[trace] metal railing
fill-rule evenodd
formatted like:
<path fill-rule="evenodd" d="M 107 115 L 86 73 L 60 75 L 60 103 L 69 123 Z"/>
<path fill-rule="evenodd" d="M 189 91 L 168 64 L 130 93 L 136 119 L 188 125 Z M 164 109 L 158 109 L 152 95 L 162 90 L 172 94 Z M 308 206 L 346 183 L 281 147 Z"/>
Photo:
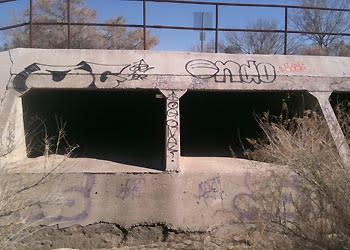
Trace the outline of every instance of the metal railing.
<path fill-rule="evenodd" d="M 28 22 L 21 23 L 2 27 L 0 27 L 0 31 L 12 29 L 25 26 L 29 26 L 28 47 L 33 48 L 33 26 L 48 25 L 60 25 L 67 26 L 67 48 L 71 48 L 71 26 L 106 26 L 115 27 L 138 28 L 143 29 L 143 49 L 147 50 L 147 29 L 168 29 L 181 30 L 204 31 L 215 31 L 215 53 L 218 53 L 218 40 L 219 32 L 255 32 L 278 33 L 284 33 L 284 54 L 287 54 L 288 44 L 288 34 L 316 35 L 341 36 L 350 36 L 350 33 L 328 32 L 319 32 L 296 30 L 290 30 L 288 26 L 288 13 L 289 9 L 303 9 L 329 11 L 346 12 L 350 12 L 350 9 L 316 7 L 312 7 L 293 5 L 267 4 L 234 3 L 222 2 L 208 2 L 198 1 L 176 0 L 129 0 L 134 1 L 143 2 L 142 8 L 143 22 L 142 24 L 114 23 L 90 23 L 72 22 L 71 17 L 71 0 L 67 0 L 67 22 L 41 22 L 33 21 L 33 0 L 28 0 L 29 18 Z M 194 5 L 215 6 L 215 27 L 200 27 L 182 26 L 160 25 L 147 25 L 147 3 L 149 2 L 177 4 Z M 237 28 L 224 28 L 220 27 L 219 22 L 220 7 L 228 7 L 226 6 L 247 7 L 270 8 L 284 9 L 284 29 L 259 29 Z M 0 3 L 13 2 L 17 0 L 0 0 Z"/>

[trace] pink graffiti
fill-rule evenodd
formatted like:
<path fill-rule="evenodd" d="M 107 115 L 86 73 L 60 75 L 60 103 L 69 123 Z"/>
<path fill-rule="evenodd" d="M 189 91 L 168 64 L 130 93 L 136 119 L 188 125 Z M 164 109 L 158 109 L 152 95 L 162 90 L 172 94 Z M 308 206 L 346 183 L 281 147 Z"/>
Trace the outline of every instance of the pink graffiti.
<path fill-rule="evenodd" d="M 286 63 L 281 66 L 278 67 L 278 73 L 295 72 L 302 72 L 307 70 L 306 66 L 302 63 L 298 63 L 300 62 L 296 63 Z"/>

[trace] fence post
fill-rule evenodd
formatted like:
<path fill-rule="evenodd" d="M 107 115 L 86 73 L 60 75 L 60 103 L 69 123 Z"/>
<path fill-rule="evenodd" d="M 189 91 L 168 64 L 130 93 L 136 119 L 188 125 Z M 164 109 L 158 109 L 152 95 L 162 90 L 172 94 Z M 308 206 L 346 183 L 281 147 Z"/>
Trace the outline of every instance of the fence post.
<path fill-rule="evenodd" d="M 284 35 L 284 55 L 287 55 L 287 51 L 288 35 L 288 7 L 285 7 L 285 20 Z"/>
<path fill-rule="evenodd" d="M 67 20 L 68 24 L 67 31 L 68 35 L 67 40 L 68 40 L 67 42 L 67 46 L 69 50 L 71 47 L 71 1 L 69 0 L 67 0 Z"/>
<path fill-rule="evenodd" d="M 32 19 L 33 15 L 33 5 L 32 0 L 29 0 L 29 48 L 32 48 L 32 30 L 33 26 L 32 23 L 33 17 Z"/>
<path fill-rule="evenodd" d="M 146 44 L 147 40 L 146 35 L 146 0 L 143 0 L 143 49 L 146 50 L 147 48 Z"/>
<path fill-rule="evenodd" d="M 218 53 L 218 33 L 219 23 L 218 25 L 219 19 L 219 6 L 218 4 L 214 5 L 216 6 L 216 20 L 215 35 L 215 53 Z"/>

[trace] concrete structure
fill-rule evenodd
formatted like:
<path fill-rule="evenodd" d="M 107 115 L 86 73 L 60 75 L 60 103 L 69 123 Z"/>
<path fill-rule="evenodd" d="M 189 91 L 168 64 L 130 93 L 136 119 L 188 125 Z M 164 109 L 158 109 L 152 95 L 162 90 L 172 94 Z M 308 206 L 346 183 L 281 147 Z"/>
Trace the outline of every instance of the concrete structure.
<path fill-rule="evenodd" d="M 239 202 L 241 198 L 251 199 L 249 192 L 249 179 L 251 175 L 259 175 L 271 168 L 271 165 L 245 160 L 201 154 L 197 157 L 182 155 L 180 125 L 182 121 L 181 102 L 188 92 L 199 93 L 204 97 L 214 92 L 240 93 L 265 93 L 267 103 L 272 92 L 291 93 L 300 91 L 314 96 L 327 122 L 343 161 L 348 163 L 349 150 L 329 100 L 331 93 L 350 92 L 350 59 L 336 57 L 241 55 L 139 51 L 70 50 L 14 49 L 0 54 L 0 123 L 1 151 L 7 155 L 1 159 L 1 164 L 13 164 L 20 166 L 21 172 L 39 173 L 46 170 L 41 167 L 44 161 L 43 157 L 29 158 L 28 121 L 23 111 L 34 107 L 30 114 L 35 113 L 35 108 L 42 109 L 47 104 L 48 106 L 43 112 L 50 113 L 52 106 L 48 104 L 36 103 L 32 93 L 39 90 L 45 90 L 41 94 L 63 90 L 55 101 L 55 106 L 61 106 L 58 100 L 71 91 L 81 91 L 74 96 L 76 103 L 68 106 L 75 110 L 73 106 L 78 105 L 81 96 L 87 93 L 101 95 L 106 92 L 151 91 L 155 99 L 164 100 L 164 120 L 160 146 L 165 148 L 163 167 L 153 167 L 146 164 L 134 165 L 127 161 L 107 161 L 109 158 L 97 157 L 98 159 L 76 158 L 65 161 L 63 191 L 69 195 L 71 202 L 60 213 L 50 217 L 49 223 L 69 225 L 78 223 L 84 225 L 102 221 L 128 226 L 145 223 L 164 223 L 173 227 L 194 230 L 206 230 L 210 227 L 249 213 L 245 208 L 240 208 Z M 154 113 L 142 116 L 143 111 L 134 115 L 143 117 L 136 121 L 135 127 L 147 131 L 145 119 Z M 118 119 L 120 113 L 111 114 L 116 124 L 126 122 L 122 118 Z M 97 132 L 89 129 L 90 133 L 86 133 L 85 138 Z M 302 103 L 312 103 L 312 97 Z M 106 125 L 111 135 L 114 130 Z M 45 207 L 38 213 L 45 214 Z M 84 103 L 93 106 L 98 103 Z M 140 107 L 148 105 L 141 102 Z M 129 113 L 128 119 L 134 119 Z M 139 152 L 146 152 L 143 147 Z M 123 127 L 125 134 L 128 128 Z M 145 141 L 153 141 L 149 137 Z"/>

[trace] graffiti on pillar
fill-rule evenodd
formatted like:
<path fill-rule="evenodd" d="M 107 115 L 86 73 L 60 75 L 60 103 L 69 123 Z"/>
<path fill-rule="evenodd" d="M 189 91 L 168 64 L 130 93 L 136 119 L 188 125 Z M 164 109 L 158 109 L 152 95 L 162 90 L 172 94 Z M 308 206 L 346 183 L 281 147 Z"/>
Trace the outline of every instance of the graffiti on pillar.
<path fill-rule="evenodd" d="M 179 108 L 179 98 L 174 90 L 173 89 L 167 97 L 167 112 L 166 110 L 167 118 L 166 124 L 167 128 L 167 137 L 166 146 L 167 150 L 170 154 L 171 157 L 171 161 L 174 162 L 176 152 L 177 154 L 178 152 L 178 143 L 176 135 L 177 135 L 179 128 L 178 118 L 179 114 L 178 112 Z"/>
<path fill-rule="evenodd" d="M 31 64 L 14 77 L 13 84 L 15 89 L 21 92 L 28 90 L 27 80 L 32 73 L 46 75 L 50 75 L 53 83 L 67 83 L 78 80 L 75 79 L 67 80 L 68 76 L 80 76 L 79 81 L 85 83 L 88 88 L 98 88 L 97 83 L 113 82 L 115 88 L 125 81 L 143 80 L 148 77 L 147 71 L 155 68 L 147 64 L 145 60 L 143 59 L 130 64 L 111 65 L 113 64 L 101 64 L 83 61 L 75 65 L 52 65 L 36 63 Z M 100 75 L 94 72 L 94 68 L 101 68 L 111 69 L 103 71 Z"/>
<path fill-rule="evenodd" d="M 196 78 L 201 79 L 209 79 L 214 78 L 215 82 L 222 83 L 228 82 L 235 83 L 254 83 L 258 84 L 265 83 L 271 83 L 275 81 L 276 77 L 276 72 L 275 68 L 272 64 L 268 63 L 258 63 L 253 60 L 248 60 L 246 64 L 240 64 L 231 60 L 223 62 L 224 61 L 219 61 L 213 62 L 209 60 L 203 59 L 196 59 L 188 62 L 185 66 L 186 71 L 191 75 Z"/>

